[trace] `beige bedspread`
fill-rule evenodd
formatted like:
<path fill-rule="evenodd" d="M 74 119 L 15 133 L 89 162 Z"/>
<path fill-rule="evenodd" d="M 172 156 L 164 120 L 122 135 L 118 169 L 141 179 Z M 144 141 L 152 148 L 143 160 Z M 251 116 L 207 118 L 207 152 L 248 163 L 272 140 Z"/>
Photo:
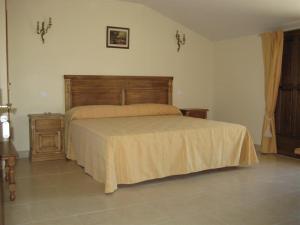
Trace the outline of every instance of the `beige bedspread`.
<path fill-rule="evenodd" d="M 146 116 L 111 118 L 85 119 L 79 119 L 70 121 L 68 130 L 70 143 L 67 153 L 67 157 L 78 162 L 85 170 L 89 174 L 96 180 L 105 184 L 105 193 L 110 193 L 116 190 L 118 184 L 130 184 L 152 179 L 174 175 L 185 174 L 215 168 L 244 165 L 250 165 L 258 162 L 253 143 L 249 133 L 246 128 L 240 125 L 206 120 L 176 115 L 166 116 L 162 116 Z"/>

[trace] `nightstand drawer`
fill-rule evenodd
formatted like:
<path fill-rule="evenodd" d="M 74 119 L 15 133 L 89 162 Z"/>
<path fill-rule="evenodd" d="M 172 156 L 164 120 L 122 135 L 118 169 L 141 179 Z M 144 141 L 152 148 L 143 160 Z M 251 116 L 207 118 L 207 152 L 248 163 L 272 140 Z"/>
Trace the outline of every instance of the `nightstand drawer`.
<path fill-rule="evenodd" d="M 183 115 L 186 116 L 198 118 L 207 119 L 207 115 L 208 109 L 200 109 L 194 108 L 192 109 L 180 109 Z"/>
<path fill-rule="evenodd" d="M 62 153 L 62 149 L 61 132 L 59 131 L 55 132 L 36 132 L 35 134 L 35 138 L 36 144 L 35 142 L 36 148 L 36 153 L 51 153 L 49 152 L 56 153 Z"/>
<path fill-rule="evenodd" d="M 198 112 L 200 111 L 192 111 L 188 113 L 187 114 L 186 116 L 194 117 L 201 118 L 205 119 L 207 117 L 207 113 L 202 111 Z"/>
<path fill-rule="evenodd" d="M 61 120 L 59 119 L 42 119 L 38 120 L 35 120 L 35 129 L 38 130 L 43 130 L 48 129 L 46 130 L 53 129 L 61 129 L 62 127 Z"/>

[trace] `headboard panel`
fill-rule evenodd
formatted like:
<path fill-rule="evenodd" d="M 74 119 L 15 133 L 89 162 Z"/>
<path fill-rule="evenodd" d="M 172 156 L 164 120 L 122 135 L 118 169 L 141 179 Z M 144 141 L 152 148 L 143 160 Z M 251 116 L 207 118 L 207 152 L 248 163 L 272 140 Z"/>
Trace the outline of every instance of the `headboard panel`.
<path fill-rule="evenodd" d="M 119 105 L 126 104 L 149 103 L 172 104 L 172 85 L 173 77 L 145 76 L 118 76 L 74 75 L 64 75 L 65 85 L 65 109 L 66 111 L 76 106 L 89 105 Z"/>

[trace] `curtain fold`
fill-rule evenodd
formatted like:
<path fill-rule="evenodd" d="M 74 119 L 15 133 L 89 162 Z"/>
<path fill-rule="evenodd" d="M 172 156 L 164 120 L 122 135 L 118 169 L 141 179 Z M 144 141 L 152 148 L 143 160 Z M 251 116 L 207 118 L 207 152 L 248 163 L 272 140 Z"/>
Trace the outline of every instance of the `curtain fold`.
<path fill-rule="evenodd" d="M 280 82 L 282 62 L 283 48 L 283 43 L 284 35 L 282 31 L 275 32 L 270 32 L 261 34 L 264 64 L 265 86 L 265 113 L 262 134 L 261 153 L 277 153 L 276 135 L 275 122 L 275 110 L 278 93 L 279 86 Z"/>

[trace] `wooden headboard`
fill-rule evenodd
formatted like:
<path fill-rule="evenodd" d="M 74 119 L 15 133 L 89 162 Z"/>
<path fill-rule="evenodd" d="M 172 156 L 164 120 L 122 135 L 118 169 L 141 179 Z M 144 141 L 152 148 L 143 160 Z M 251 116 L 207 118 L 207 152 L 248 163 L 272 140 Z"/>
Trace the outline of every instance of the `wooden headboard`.
<path fill-rule="evenodd" d="M 149 103 L 172 104 L 172 85 L 173 77 L 145 76 L 107 76 L 85 75 L 64 75 L 65 87 L 65 109 L 66 111 L 76 106 L 89 105 L 121 105 L 128 104 Z"/>

